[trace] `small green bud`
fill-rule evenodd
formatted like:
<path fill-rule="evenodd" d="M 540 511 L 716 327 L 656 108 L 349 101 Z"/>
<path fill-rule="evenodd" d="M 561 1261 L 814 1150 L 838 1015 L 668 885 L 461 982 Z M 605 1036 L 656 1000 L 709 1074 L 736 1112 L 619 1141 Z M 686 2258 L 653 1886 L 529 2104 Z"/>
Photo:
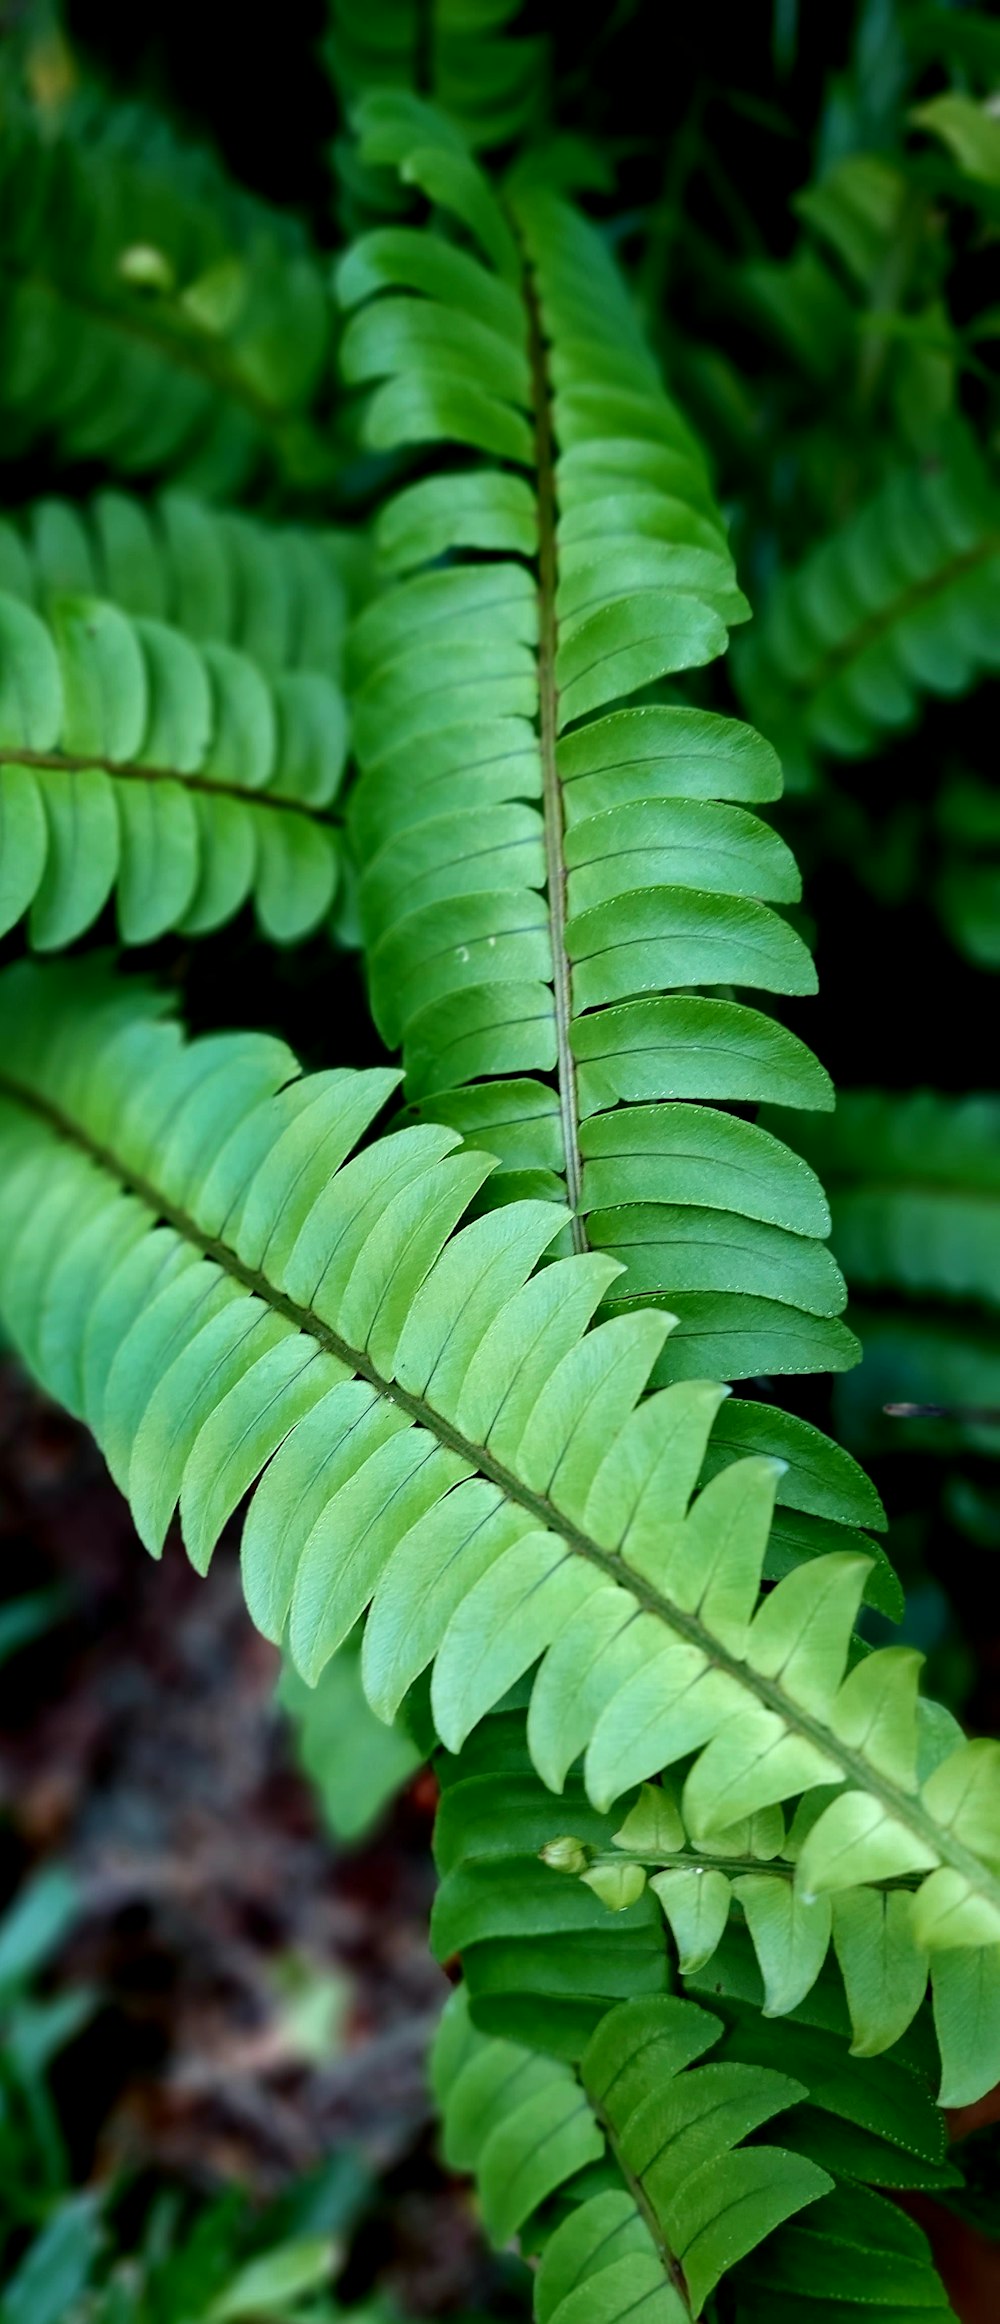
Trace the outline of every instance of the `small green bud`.
<path fill-rule="evenodd" d="M 541 1860 L 553 1870 L 573 1875 L 584 1874 L 588 1863 L 588 1853 L 579 1840 L 572 1836 L 560 1836 L 546 1843 L 540 1851 Z"/>
<path fill-rule="evenodd" d="M 118 256 L 118 272 L 125 281 L 136 288 L 158 292 L 165 295 L 173 292 L 176 280 L 173 264 L 165 252 L 152 244 L 136 243 L 123 249 Z"/>

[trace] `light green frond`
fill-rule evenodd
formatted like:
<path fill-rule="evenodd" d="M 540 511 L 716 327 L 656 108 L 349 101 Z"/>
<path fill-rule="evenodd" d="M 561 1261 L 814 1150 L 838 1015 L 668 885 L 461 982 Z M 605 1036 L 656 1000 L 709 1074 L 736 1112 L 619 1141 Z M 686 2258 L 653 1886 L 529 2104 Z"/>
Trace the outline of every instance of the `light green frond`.
<path fill-rule="evenodd" d="M 17 598 L 0 595 L 0 932 L 28 914 L 29 941 L 40 950 L 60 948 L 91 926 L 114 891 L 120 936 L 126 944 L 146 943 L 172 927 L 197 934 L 223 923 L 253 894 L 261 929 L 276 942 L 292 942 L 317 925 L 329 910 L 337 883 L 341 839 L 327 812 L 339 786 L 346 747 L 346 713 L 338 686 L 318 669 L 285 669 L 270 681 L 247 655 L 227 645 L 194 643 L 185 633 L 147 615 L 131 617 L 109 601 L 81 595 L 51 598 L 45 617 Z"/>
<path fill-rule="evenodd" d="M 360 780 L 351 803 L 371 1001 L 384 1040 L 401 1045 L 413 1109 L 483 1139 L 502 1164 L 488 1199 L 525 1192 L 569 1200 L 569 1247 L 612 1252 L 622 1271 L 606 1297 L 612 1308 L 660 1303 L 677 1319 L 655 1375 L 662 1380 L 842 1369 L 857 1347 L 839 1320 L 844 1285 L 822 1242 L 828 1221 L 821 1194 L 780 1145 L 725 1109 L 771 1101 L 802 1108 L 831 1104 L 828 1080 L 802 1043 L 736 991 L 779 996 L 813 991 L 813 963 L 782 909 L 800 894 L 794 859 L 754 808 L 778 795 L 781 773 L 766 742 L 736 721 L 685 706 L 666 683 L 714 659 L 746 612 L 698 443 L 662 384 L 603 238 L 558 197 L 523 182 L 500 199 L 447 122 L 396 93 L 360 106 L 360 149 L 439 204 L 433 225 L 381 227 L 360 239 L 339 266 L 345 378 L 369 389 L 362 438 L 375 447 L 436 446 L 438 471 L 403 485 L 377 520 L 385 584 L 353 625 L 348 657 Z"/>
<path fill-rule="evenodd" d="M 236 647 L 272 677 L 285 670 L 318 670 L 327 678 L 341 678 L 345 622 L 356 584 L 353 536 L 330 529 L 271 525 L 242 512 L 217 509 L 187 493 L 171 490 L 150 501 L 117 489 L 105 489 L 85 502 L 43 497 L 0 521 L 0 587 L 45 613 L 53 598 L 66 593 L 105 596 L 127 613 L 169 623 L 195 641 Z"/>
<path fill-rule="evenodd" d="M 964 1750 L 919 1723 L 910 1658 L 887 1650 L 853 1662 L 852 1630 L 870 1561 L 850 1550 L 807 1559 L 759 1596 L 780 1463 L 758 1453 L 730 1462 L 692 1497 L 719 1398 L 683 1382 L 645 1396 L 669 1320 L 648 1308 L 589 1328 L 614 1263 L 593 1253 L 537 1264 L 558 1236 L 562 1213 L 550 1201 L 515 1203 L 460 1224 L 494 1164 L 440 1125 L 414 1125 L 349 1154 L 392 1090 L 393 1074 L 330 1073 L 302 1080 L 282 1044 L 234 1034 L 185 1045 L 154 1002 L 74 963 L 71 970 L 16 967 L 4 982 L 3 1315 L 12 1339 L 43 1381 L 94 1428 L 149 1547 L 158 1552 L 176 1504 L 191 1559 L 203 1571 L 222 1527 L 260 1477 L 244 1528 L 242 1565 L 252 1614 L 312 1680 L 368 1608 L 361 1672 L 370 1703 L 388 1717 L 427 1667 L 435 1729 L 451 1751 L 536 1663 L 529 1727 L 535 1764 L 556 1789 L 581 1752 L 587 1793 L 600 1812 L 661 1768 L 687 1762 L 681 1810 L 695 1847 L 712 1857 L 733 1826 L 804 1796 L 785 1849 L 805 1899 L 903 1880 L 914 1886 L 914 1936 L 929 1951 L 1000 1946 L 1000 1843 L 986 1785 L 965 1778 Z"/>

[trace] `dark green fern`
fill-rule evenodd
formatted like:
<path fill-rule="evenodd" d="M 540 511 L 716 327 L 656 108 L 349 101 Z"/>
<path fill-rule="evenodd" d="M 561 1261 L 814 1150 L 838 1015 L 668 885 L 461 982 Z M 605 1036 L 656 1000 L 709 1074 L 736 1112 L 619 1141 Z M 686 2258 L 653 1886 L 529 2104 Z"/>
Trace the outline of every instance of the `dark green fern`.
<path fill-rule="evenodd" d="M 956 695 L 1000 665 L 993 609 L 1000 577 L 1000 494 L 970 440 L 962 435 L 938 457 L 895 473 L 857 516 L 814 549 L 805 564 L 776 583 L 758 634 L 738 658 L 738 676 L 748 708 L 778 740 L 803 781 L 813 753 L 862 758 L 887 736 L 914 721 L 922 693 Z"/>
<path fill-rule="evenodd" d="M 322 269 L 293 221 L 234 189 L 206 154 L 183 146 L 167 124 L 140 106 L 111 108 L 83 90 L 53 125 L 16 89 L 12 70 L 3 76 L 4 125 L 0 169 L 0 303 L 5 351 L 0 397 L 5 459 L 48 439 L 66 460 L 101 459 L 117 474 L 148 476 L 168 472 L 213 495 L 232 494 L 270 469 L 303 486 L 329 483 L 336 469 L 332 445 L 311 417 L 329 362 L 331 318 Z"/>

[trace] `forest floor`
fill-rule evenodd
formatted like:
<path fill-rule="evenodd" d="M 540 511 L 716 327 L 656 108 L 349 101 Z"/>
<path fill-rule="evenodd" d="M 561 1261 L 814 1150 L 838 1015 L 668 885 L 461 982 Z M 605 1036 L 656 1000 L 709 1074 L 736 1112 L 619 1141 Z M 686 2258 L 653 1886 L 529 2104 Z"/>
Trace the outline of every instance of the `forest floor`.
<path fill-rule="evenodd" d="M 279 1657 L 253 1630 L 243 1608 L 234 1544 L 224 1541 L 207 1581 L 197 1579 L 173 1538 L 158 1571 L 150 1564 L 91 1439 L 5 1364 L 0 1365 L 0 1546 L 5 1594 L 55 1587 L 62 1596 L 57 1620 L 6 1665 L 0 1723 L 0 1904 L 38 1864 L 59 1862 L 78 1883 L 81 1911 L 56 1964 L 57 1983 L 96 1988 L 97 2011 L 53 2072 L 57 2104 L 80 2182 L 151 2173 L 205 2195 L 234 2180 L 262 2200 L 341 2149 L 369 2186 L 338 2294 L 350 2301 L 378 2288 L 404 2313 L 437 2315 L 507 2304 L 505 2266 L 485 2254 L 466 2191 L 436 2163 L 425 2075 L 426 2047 L 448 1986 L 427 1952 L 434 1778 L 419 1774 L 369 1845 L 339 1850 L 320 1826 L 311 1790 L 295 1769 L 287 1724 L 273 1702 Z"/>

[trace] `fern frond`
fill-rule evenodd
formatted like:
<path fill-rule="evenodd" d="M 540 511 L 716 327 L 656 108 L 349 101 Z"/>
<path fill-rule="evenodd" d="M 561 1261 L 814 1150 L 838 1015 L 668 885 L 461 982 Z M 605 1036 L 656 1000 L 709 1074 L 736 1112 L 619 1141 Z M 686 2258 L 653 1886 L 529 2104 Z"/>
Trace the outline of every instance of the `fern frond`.
<path fill-rule="evenodd" d="M 81 502 L 46 496 L 0 519 L 0 590 L 21 597 L 44 614 L 52 596 L 68 592 L 107 597 L 128 613 L 168 622 L 196 641 L 236 646 L 272 676 L 285 669 L 313 668 L 340 679 L 347 610 L 363 586 L 363 548 L 354 536 L 327 528 L 272 525 L 239 511 L 220 510 L 186 493 L 168 491 L 150 501 L 112 488 Z"/>
<path fill-rule="evenodd" d="M 755 635 L 735 655 L 735 673 L 748 709 L 801 768 L 816 751 L 860 757 L 912 721 L 924 694 L 957 695 L 1000 664 L 994 609 L 1000 573 L 1000 496 L 971 439 L 963 435 L 950 440 L 939 461 L 895 472 L 860 512 L 811 552 L 802 566 L 778 579 Z"/>
<path fill-rule="evenodd" d="M 555 1790 L 582 1752 L 588 1797 L 602 1811 L 656 1770 L 688 1759 L 683 1816 L 697 1846 L 770 1807 L 807 1797 L 788 1838 L 800 1898 L 865 1890 L 872 1881 L 915 1879 L 910 1942 L 936 1957 L 935 1978 L 980 1978 L 984 2011 L 993 2005 L 1000 1930 L 995 1744 L 960 1744 L 917 1715 L 917 1656 L 888 1648 L 847 1668 L 868 1559 L 843 1551 L 802 1563 L 758 1602 L 778 1469 L 770 1458 L 736 1459 L 693 1495 L 722 1389 L 686 1380 L 642 1399 L 670 1322 L 648 1309 L 588 1329 L 614 1262 L 584 1253 L 537 1268 L 565 1216 L 551 1201 L 510 1203 L 455 1231 L 493 1165 L 433 1123 L 406 1128 L 345 1159 L 393 1088 L 392 1072 L 299 1078 L 283 1044 L 244 1035 L 183 1044 L 155 1002 L 75 964 L 42 970 L 22 962 L 4 979 L 2 1310 L 13 1342 L 50 1390 L 91 1424 L 149 1548 L 158 1551 L 177 1500 L 188 1553 L 203 1570 L 223 1525 L 264 1469 L 243 1533 L 244 1579 L 252 1615 L 312 1679 L 368 1606 L 362 1669 L 369 1702 L 387 1717 L 431 1663 L 434 1726 L 451 1750 L 536 1662 L 527 1731 L 535 1767 Z"/>
<path fill-rule="evenodd" d="M 906 1445 L 919 1450 L 965 1447 L 995 1455 L 1000 1449 L 1000 1359 L 988 1311 L 1000 1305 L 1000 1100 L 991 1093 L 954 1098 L 924 1090 L 900 1094 L 871 1091 L 844 1092 L 829 1126 L 801 1125 L 794 1142 L 823 1172 L 831 1194 L 834 1248 L 847 1276 L 865 1349 L 863 1364 L 838 1396 L 838 1421 L 850 1443 L 880 1450 L 900 1443 L 900 1420 L 882 1417 L 885 1405 L 910 1404 L 930 1410 L 905 1421 Z"/>
<path fill-rule="evenodd" d="M 7 86 L 0 178 L 0 307 L 5 351 L 0 396 L 6 457 L 49 437 L 66 460 L 100 459 L 124 475 L 171 472 L 212 495 L 232 494 L 267 468 L 301 484 L 328 481 L 334 468 L 331 446 L 309 416 L 328 366 L 331 323 L 324 273 L 297 224 L 233 187 L 205 153 L 182 146 L 164 122 L 139 105 L 106 110 L 93 94 L 79 97 L 54 135 Z"/>
<path fill-rule="evenodd" d="M 995 786 L 968 775 L 957 774 L 942 782 L 935 804 L 935 853 L 940 849 L 938 875 L 932 892 L 938 913 L 953 943 L 977 967 L 992 971 L 1000 970 L 1000 809 Z"/>
<path fill-rule="evenodd" d="M 350 644 L 357 754 L 363 771 L 352 809 L 372 1007 L 385 1040 L 404 1049 L 407 1094 L 417 1112 L 482 1138 L 505 1166 L 494 1197 L 524 1190 L 569 1201 L 572 1247 L 611 1251 L 625 1267 L 610 1304 L 663 1303 L 679 1319 L 657 1368 L 657 1379 L 842 1369 L 857 1353 L 838 1317 L 844 1286 L 822 1242 L 828 1223 L 823 1195 L 779 1142 L 727 1109 L 766 1100 L 813 1108 L 833 1102 L 826 1077 L 804 1046 L 769 1016 L 731 997 L 733 985 L 779 994 L 810 992 L 816 979 L 805 945 L 773 905 L 796 899 L 799 879 L 788 849 L 749 807 L 777 796 L 781 775 L 770 747 L 739 722 L 648 697 L 664 679 L 712 661 L 745 611 L 697 443 L 662 387 L 604 243 L 565 203 L 534 187 L 499 202 L 454 130 L 397 94 L 362 107 L 362 155 L 397 166 L 457 228 L 384 228 L 359 241 L 339 268 L 346 378 L 375 386 L 362 427 L 371 446 L 443 445 L 439 471 L 405 487 L 385 508 L 376 535 L 392 582 L 359 617 Z"/>
<path fill-rule="evenodd" d="M 277 942 L 292 942 L 317 925 L 331 905 L 337 879 L 341 837 L 326 813 L 340 781 L 346 744 L 345 708 L 337 687 L 318 669 L 281 670 L 271 682 L 247 656 L 225 645 L 197 645 L 181 631 L 149 617 L 131 618 L 106 600 L 76 595 L 53 598 L 47 620 L 17 598 L 0 595 L 0 931 L 29 913 L 29 939 L 39 949 L 63 947 L 91 925 L 115 890 L 120 934 L 126 943 L 145 943 L 174 927 L 195 934 L 222 924 L 253 894 L 262 931 Z"/>
<path fill-rule="evenodd" d="M 569 2324 L 582 2313 L 616 2321 L 649 2302 L 665 2324 L 688 2324 L 725 2274 L 736 2317 L 800 2317 L 790 2301 L 806 2290 L 839 2319 L 886 2310 L 897 2324 L 952 2316 L 924 2235 L 880 2197 L 824 2168 L 794 2142 L 809 2137 L 810 2117 L 829 2125 L 831 2147 L 858 2154 L 866 2138 L 839 2113 L 835 2047 L 821 2035 L 788 2044 L 800 2072 L 765 2061 L 712 2010 L 675 1996 L 623 2002 L 604 2016 L 583 2054 L 579 2072 L 476 2030 L 461 1990 L 448 2004 L 436 2044 L 432 2078 L 443 2117 L 444 2157 L 454 2169 L 475 2172 L 486 2230 L 499 2245 L 518 2232 L 529 2250 L 542 2250 L 533 2299 L 536 2324 Z M 913 2105 L 915 2142 L 921 2132 L 916 2086 L 903 2075 L 897 2101 Z M 940 2119 L 930 2127 L 940 2146 Z"/>
<path fill-rule="evenodd" d="M 796 1132 L 795 1144 L 822 1172 L 831 1200 L 834 1246 L 850 1283 L 862 1289 L 892 1288 L 949 1299 L 1000 1305 L 1000 1097 L 992 1094 L 950 1097 L 923 1090 L 899 1095 L 874 1090 L 841 1092 L 836 1115 L 821 1129 L 809 1123 Z"/>
<path fill-rule="evenodd" d="M 325 46 L 332 73 L 346 104 L 379 87 L 402 88 L 429 95 L 458 121 L 473 148 L 490 148 L 509 142 L 537 124 L 544 99 L 546 42 L 510 29 L 521 14 L 521 0 L 431 0 L 382 0 L 377 12 L 360 0 L 329 0 L 330 27 Z"/>

